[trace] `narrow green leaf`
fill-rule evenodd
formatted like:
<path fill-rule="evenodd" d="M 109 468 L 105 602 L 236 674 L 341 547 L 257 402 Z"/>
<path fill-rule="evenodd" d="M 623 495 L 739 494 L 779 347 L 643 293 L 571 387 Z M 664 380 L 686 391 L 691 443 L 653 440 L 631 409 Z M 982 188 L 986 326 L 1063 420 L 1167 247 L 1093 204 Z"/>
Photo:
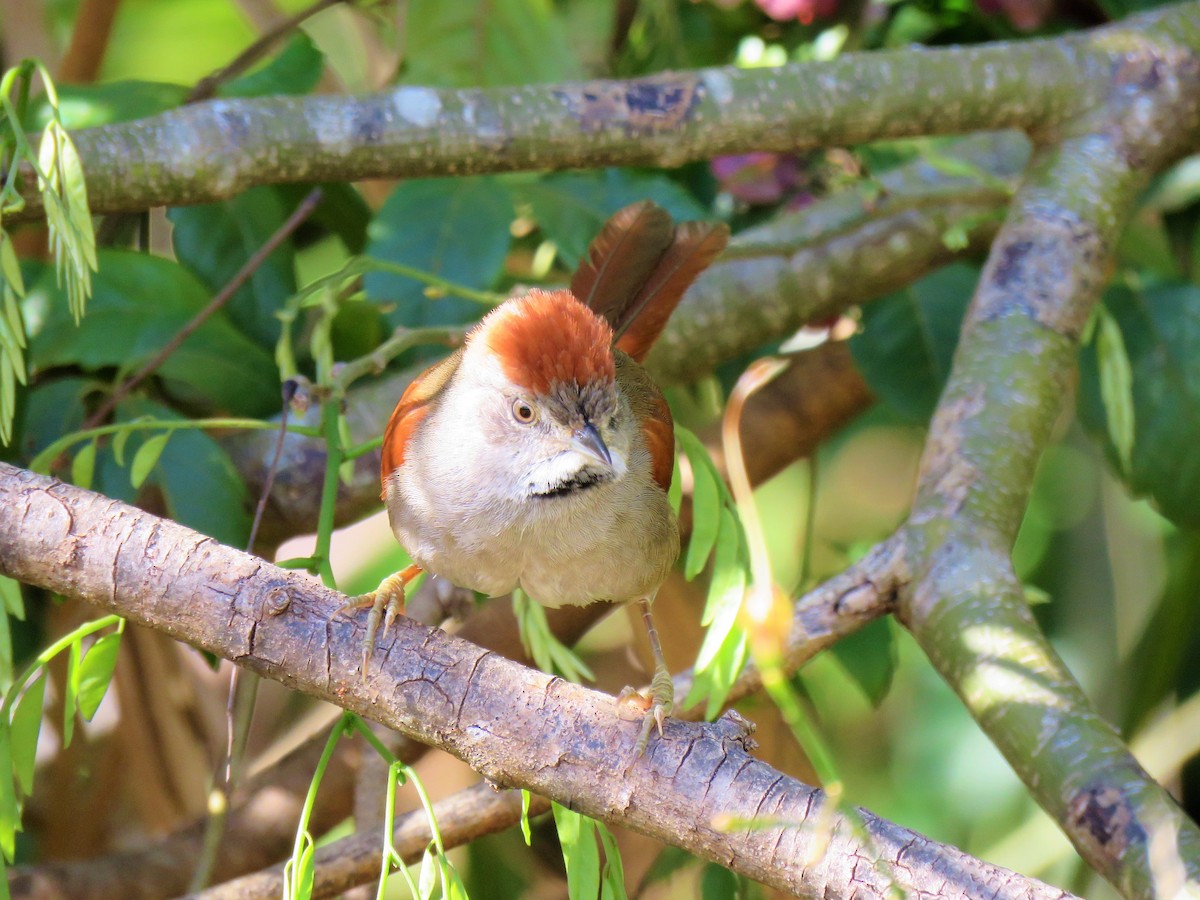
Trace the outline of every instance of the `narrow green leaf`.
<path fill-rule="evenodd" d="M 441 865 L 445 900 L 469 900 L 466 887 L 458 871 L 444 856 L 440 860 Z"/>
<path fill-rule="evenodd" d="M 81 488 L 88 489 L 92 487 L 94 477 L 97 451 L 97 443 L 95 439 L 84 445 L 75 455 L 72 461 L 71 472 L 71 482 Z"/>
<path fill-rule="evenodd" d="M 427 846 L 422 856 L 418 878 L 418 897 L 422 900 L 430 900 L 437 884 L 438 868 L 431 846 Z"/>
<path fill-rule="evenodd" d="M 99 638 L 86 653 L 81 662 L 78 692 L 78 702 L 80 713 L 86 721 L 90 721 L 95 714 L 107 691 L 113 675 L 122 636 L 120 632 L 112 632 Z"/>
<path fill-rule="evenodd" d="M 13 682 L 13 653 L 11 631 L 11 619 L 6 612 L 0 610 L 0 692 L 6 692 Z"/>
<path fill-rule="evenodd" d="M 20 620 L 24 620 L 25 612 L 20 585 L 17 581 L 6 576 L 0 575 L 0 600 L 2 600 L 4 609 L 11 615 Z"/>
<path fill-rule="evenodd" d="M 597 821 L 595 827 L 605 854 L 601 900 L 626 900 L 625 879 L 621 855 L 615 839 L 604 823 Z"/>
<path fill-rule="evenodd" d="M 13 862 L 15 853 L 15 835 L 21 829 L 20 816 L 20 807 L 15 790 L 10 728 L 7 722 L 0 722 L 0 851 L 7 862 Z"/>
<path fill-rule="evenodd" d="M 719 523 L 712 577 L 707 594 L 705 607 L 701 619 L 701 625 L 706 626 L 711 624 L 726 603 L 730 602 L 730 593 L 733 589 L 735 580 L 740 584 L 744 584 L 744 575 L 739 575 L 739 571 L 742 567 L 739 551 L 741 544 L 741 534 L 739 524 L 732 511 L 727 507 L 723 507 L 719 514 Z M 740 605 L 741 598 L 739 594 L 735 602 Z"/>
<path fill-rule="evenodd" d="M 720 493 L 717 481 L 708 465 L 694 454 L 691 447 L 687 451 L 693 474 L 692 532 L 685 561 L 684 574 L 689 581 L 702 571 L 712 551 L 718 536 L 720 524 Z"/>
<path fill-rule="evenodd" d="M 17 296 L 24 296 L 25 292 L 23 277 L 11 238 L 4 229 L 0 227 L 0 273 Z"/>
<path fill-rule="evenodd" d="M 594 898 L 600 894 L 600 872 L 599 851 L 596 843 L 594 823 L 590 818 L 554 803 L 552 809 L 567 872 L 568 893 L 571 898 Z"/>
<path fill-rule="evenodd" d="M 63 707 L 63 747 L 69 746 L 73 736 L 75 724 L 80 675 L 81 651 L 81 640 L 77 640 L 69 646 L 67 678 L 64 686 Z"/>
<path fill-rule="evenodd" d="M 1099 372 L 1100 393 L 1105 409 L 1110 439 L 1117 454 L 1124 474 L 1130 473 L 1135 431 L 1132 370 L 1120 327 L 1113 316 L 1101 305 L 1097 310 L 1096 348 Z"/>
<path fill-rule="evenodd" d="M 11 896 L 8 884 L 7 871 L 7 866 L 1 854 L 0 856 L 0 900 L 11 900 Z"/>
<path fill-rule="evenodd" d="M 298 863 L 296 878 L 295 900 L 310 900 L 313 892 L 315 872 L 314 865 L 315 846 L 311 836 L 306 831 L 305 836 L 305 844 Z"/>
<path fill-rule="evenodd" d="M 43 673 L 29 685 L 14 710 L 11 727 L 13 769 L 23 795 L 28 796 L 32 794 L 34 779 L 37 746 L 43 714 L 44 697 L 47 678 Z"/>
<path fill-rule="evenodd" d="M 130 476 L 132 486 L 136 489 L 140 488 L 156 464 L 170 437 L 171 433 L 168 431 L 154 436 L 146 440 L 135 454 L 131 465 Z"/>
<path fill-rule="evenodd" d="M 124 453 L 129 437 L 132 433 L 134 429 L 124 429 L 115 433 L 112 442 L 112 451 L 117 465 L 123 468 L 125 466 Z"/>
<path fill-rule="evenodd" d="M 526 846 L 532 846 L 531 831 L 529 819 L 529 814 L 531 799 L 530 791 L 521 789 L 522 807 L 522 811 L 520 824 L 522 833 Z"/>

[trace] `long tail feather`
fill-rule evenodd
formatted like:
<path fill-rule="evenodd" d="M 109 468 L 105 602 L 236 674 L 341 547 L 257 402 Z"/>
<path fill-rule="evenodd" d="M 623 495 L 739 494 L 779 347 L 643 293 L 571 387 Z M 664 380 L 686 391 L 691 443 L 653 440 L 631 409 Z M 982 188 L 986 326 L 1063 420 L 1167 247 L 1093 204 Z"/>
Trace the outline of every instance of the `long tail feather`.
<path fill-rule="evenodd" d="M 611 217 L 589 247 L 588 252 L 571 281 L 571 291 L 575 296 L 612 325 L 623 319 L 629 306 L 635 302 L 644 284 L 652 277 L 660 260 L 672 245 L 675 230 L 671 215 L 648 199 L 621 209 Z"/>
<path fill-rule="evenodd" d="M 666 325 L 667 321 L 688 288 L 726 247 L 730 232 L 725 223 L 689 222 L 676 226 L 673 243 L 659 260 L 630 305 L 624 309 L 619 319 L 613 323 L 615 345 L 638 361 L 644 359 Z"/>

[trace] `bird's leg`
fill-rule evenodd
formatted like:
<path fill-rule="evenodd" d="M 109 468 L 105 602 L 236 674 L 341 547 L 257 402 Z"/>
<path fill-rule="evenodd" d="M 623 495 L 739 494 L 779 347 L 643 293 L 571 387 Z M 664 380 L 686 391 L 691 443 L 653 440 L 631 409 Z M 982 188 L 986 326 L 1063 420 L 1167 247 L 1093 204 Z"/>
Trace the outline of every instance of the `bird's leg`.
<path fill-rule="evenodd" d="M 421 573 L 422 569 L 414 564 L 385 578 L 374 591 L 354 597 L 339 613 L 364 608 L 369 608 L 365 634 L 362 650 L 362 672 L 364 679 L 367 673 L 369 660 L 374 649 L 377 630 L 382 619 L 385 637 L 397 615 L 404 613 L 407 585 Z"/>
<path fill-rule="evenodd" d="M 635 754 L 641 757 L 647 746 L 652 731 L 656 725 L 658 732 L 662 736 L 664 719 L 673 711 L 674 691 L 673 678 L 666 664 L 658 633 L 652 619 L 650 597 L 638 600 L 647 631 L 655 664 L 655 670 L 650 689 L 650 696 L 646 698 L 631 688 L 624 689 L 617 700 L 622 703 L 634 700 L 644 711 L 642 729 L 635 748 Z"/>

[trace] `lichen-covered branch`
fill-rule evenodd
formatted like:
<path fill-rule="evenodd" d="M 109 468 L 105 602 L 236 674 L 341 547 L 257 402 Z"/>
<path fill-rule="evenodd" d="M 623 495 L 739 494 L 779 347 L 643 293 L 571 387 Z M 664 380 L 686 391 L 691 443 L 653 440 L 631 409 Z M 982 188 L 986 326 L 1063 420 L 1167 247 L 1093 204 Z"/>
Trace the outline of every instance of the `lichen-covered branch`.
<path fill-rule="evenodd" d="M 633 828 L 780 889 L 806 896 L 884 896 L 889 885 L 934 896 L 1063 897 L 1063 892 L 990 865 L 863 812 L 867 846 L 841 818 L 822 819 L 822 793 L 782 775 L 746 753 L 747 733 L 735 719 L 705 726 L 673 720 L 642 758 L 632 755 L 639 722 L 622 720 L 611 697 L 535 672 L 455 637 L 403 620 L 380 643 L 366 678 L 357 670 L 362 622 L 334 615 L 345 597 L 178 525 L 93 493 L 0 463 L 0 572 L 126 616 L 292 687 L 370 717 L 408 736 L 447 749 L 498 785 L 525 787 L 590 815 Z M 722 829 L 714 822 L 756 818 L 766 827 Z M 813 850 L 828 838 L 823 855 Z"/>
<path fill-rule="evenodd" d="M 1195 3 L 1149 13 L 1103 29 L 1059 38 L 974 46 L 848 54 L 828 62 L 796 63 L 770 69 L 715 68 L 655 75 L 639 79 L 485 89 L 440 89 L 409 85 L 354 98 L 319 96 L 209 101 L 133 122 L 79 131 L 76 138 L 85 169 L 93 211 L 107 212 L 215 201 L 264 183 L 336 181 L 618 165 L 676 166 L 688 161 L 755 150 L 784 151 L 902 137 L 1009 128 L 1047 134 L 1102 102 L 1108 73 L 1143 30 L 1157 28 L 1179 31 L 1199 14 Z M 24 218 L 39 214 L 38 198 L 31 191 Z"/>
<path fill-rule="evenodd" d="M 965 322 L 950 379 L 933 420 L 921 468 L 917 500 L 904 534 L 912 580 L 899 593 L 898 615 L 1040 803 L 1058 821 L 1085 860 L 1129 897 L 1180 896 L 1200 891 L 1200 830 L 1134 759 L 1113 728 L 1099 716 L 1036 625 L 1009 559 L 1037 464 L 1065 398 L 1070 396 L 1080 334 L 1112 268 L 1115 243 L 1138 195 L 1155 171 L 1193 146 L 1200 131 L 1200 59 L 1181 42 L 1197 39 L 1196 22 L 1187 33 L 1165 34 L 1133 46 L 1111 76 L 1112 98 L 1102 114 L 1086 117 L 1056 143 L 1038 150 L 993 248 Z"/>

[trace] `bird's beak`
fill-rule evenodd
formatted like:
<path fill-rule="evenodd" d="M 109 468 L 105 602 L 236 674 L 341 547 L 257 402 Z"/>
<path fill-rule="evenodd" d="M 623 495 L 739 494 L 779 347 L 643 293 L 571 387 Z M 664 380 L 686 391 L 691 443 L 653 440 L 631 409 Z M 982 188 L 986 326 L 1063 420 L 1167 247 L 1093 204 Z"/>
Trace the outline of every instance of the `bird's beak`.
<path fill-rule="evenodd" d="M 596 427 L 590 422 L 574 432 L 571 442 L 571 447 L 586 456 L 590 457 L 608 466 L 612 466 L 612 456 Z"/>

